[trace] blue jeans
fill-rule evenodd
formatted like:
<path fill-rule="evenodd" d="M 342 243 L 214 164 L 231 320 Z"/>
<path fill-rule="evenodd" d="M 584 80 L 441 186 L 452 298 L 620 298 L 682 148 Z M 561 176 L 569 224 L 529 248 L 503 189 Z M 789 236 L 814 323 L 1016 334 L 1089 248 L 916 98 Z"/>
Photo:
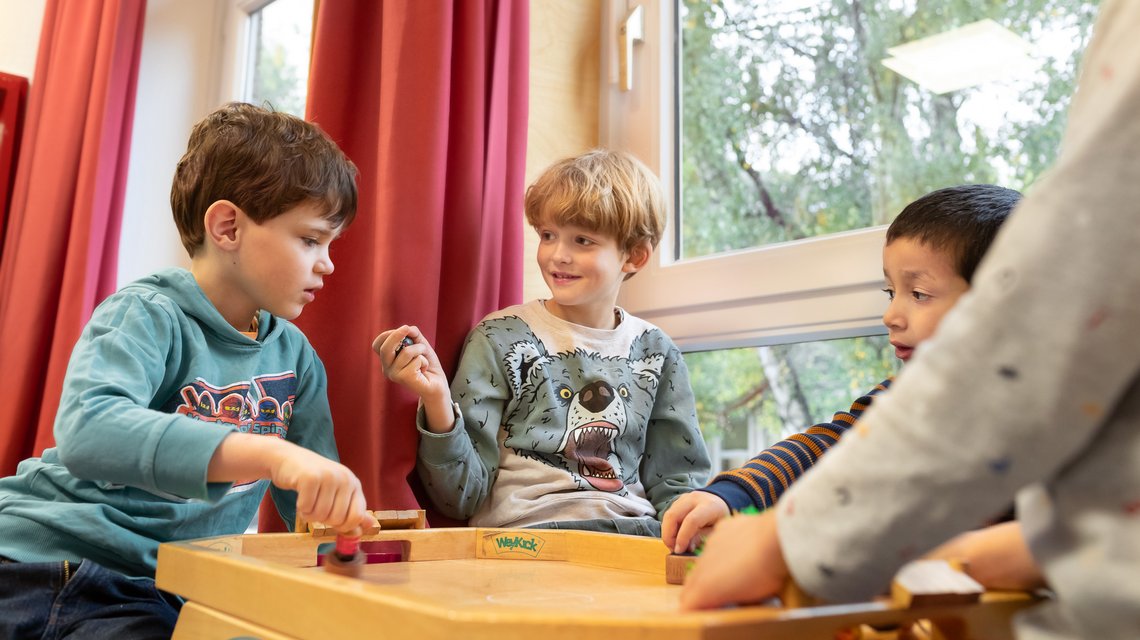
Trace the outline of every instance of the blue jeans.
<path fill-rule="evenodd" d="M 178 597 L 158 589 L 150 578 L 131 578 L 89 561 L 77 563 L 48 562 L 40 563 L 17 563 L 0 559 L 0 638 L 53 640 L 64 638 L 102 640 L 171 638 L 182 602 Z"/>

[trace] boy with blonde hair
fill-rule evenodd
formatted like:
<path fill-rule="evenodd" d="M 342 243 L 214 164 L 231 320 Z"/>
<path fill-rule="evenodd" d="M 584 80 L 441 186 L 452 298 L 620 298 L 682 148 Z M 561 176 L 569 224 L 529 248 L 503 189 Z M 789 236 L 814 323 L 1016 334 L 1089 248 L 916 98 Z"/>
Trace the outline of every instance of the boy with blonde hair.
<path fill-rule="evenodd" d="M 191 260 L 191 270 L 168 269 L 127 285 L 98 306 L 72 352 L 55 425 L 56 447 L 20 463 L 16 475 L 0 480 L 0 603 L 1 637 L 170 638 L 182 601 L 155 588 L 153 579 L 160 542 L 242 533 L 256 515 L 267 489 L 290 528 L 296 514 L 346 531 L 369 521 L 359 481 L 336 457 L 323 365 L 302 333 L 287 320 L 297 317 L 333 271 L 328 246 L 356 215 L 355 167 L 318 127 L 289 115 L 235 102 L 218 109 L 196 125 L 175 174 L 171 195 L 174 218 Z"/>
<path fill-rule="evenodd" d="M 418 470 L 436 507 L 447 516 L 469 520 L 473 526 L 574 528 L 659 536 L 659 517 L 676 497 L 704 483 L 710 464 L 698 426 L 686 366 L 676 345 L 658 328 L 615 306 L 620 285 L 646 265 L 664 230 L 664 199 L 658 179 L 640 162 L 626 153 L 597 150 L 553 164 L 526 192 L 526 218 L 539 234 L 537 261 L 552 297 L 502 309 L 487 316 L 470 334 L 451 386 L 430 344 L 416 327 L 405 326 L 381 333 L 373 343 L 389 378 L 416 393 L 423 403 L 416 422 L 421 435 Z"/>

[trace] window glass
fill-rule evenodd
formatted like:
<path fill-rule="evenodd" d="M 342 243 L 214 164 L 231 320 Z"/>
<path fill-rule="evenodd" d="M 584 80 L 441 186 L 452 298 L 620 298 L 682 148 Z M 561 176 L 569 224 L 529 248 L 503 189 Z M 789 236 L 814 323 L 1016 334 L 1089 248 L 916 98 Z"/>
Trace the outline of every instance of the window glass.
<path fill-rule="evenodd" d="M 933 189 L 961 183 L 988 182 L 1022 190 L 1032 183 L 1055 157 L 1082 50 L 1088 42 L 1097 2 L 1086 0 L 957 0 L 949 3 L 900 0 L 682 0 L 677 15 L 681 46 L 678 62 L 680 142 L 678 169 L 681 224 L 676 258 L 690 258 L 888 223 L 906 203 Z"/>
<path fill-rule="evenodd" d="M 685 353 L 696 400 L 698 416 L 715 472 L 739 466 L 766 447 L 815 423 L 831 421 L 834 412 L 848 410 L 853 401 L 896 372 L 899 363 L 885 335 L 739 349 Z"/>
<path fill-rule="evenodd" d="M 274 0 L 250 14 L 250 49 L 248 77 L 245 100 L 255 104 L 269 104 L 276 110 L 304 117 L 311 43 L 313 11 L 313 0 Z"/>

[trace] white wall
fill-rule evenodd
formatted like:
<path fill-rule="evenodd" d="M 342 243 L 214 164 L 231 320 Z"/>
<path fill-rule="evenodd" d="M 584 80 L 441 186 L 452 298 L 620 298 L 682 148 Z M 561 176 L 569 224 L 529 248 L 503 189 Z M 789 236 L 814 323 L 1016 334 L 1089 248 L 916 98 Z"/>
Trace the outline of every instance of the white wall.
<path fill-rule="evenodd" d="M 118 280 L 122 284 L 168 266 L 189 266 L 189 260 L 180 242 L 170 213 L 169 194 L 174 169 L 183 152 L 192 126 L 215 107 L 218 93 L 217 70 L 221 63 L 221 23 L 224 7 L 221 1 L 149 0 L 146 13 L 122 229 Z"/>
<path fill-rule="evenodd" d="M 33 76 L 39 37 L 46 0 L 0 0 L 0 71 L 29 78 Z"/>

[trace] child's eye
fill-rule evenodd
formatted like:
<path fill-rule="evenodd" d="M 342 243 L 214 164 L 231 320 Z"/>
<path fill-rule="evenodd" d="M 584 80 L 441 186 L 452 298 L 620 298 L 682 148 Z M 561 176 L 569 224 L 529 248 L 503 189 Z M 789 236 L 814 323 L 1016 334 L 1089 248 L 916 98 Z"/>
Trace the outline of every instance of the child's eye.
<path fill-rule="evenodd" d="M 913 291 L 912 295 L 916 301 L 924 301 L 930 299 L 931 295 L 918 291 Z"/>
<path fill-rule="evenodd" d="M 319 241 L 315 238 L 309 237 L 302 238 L 305 245 L 309 247 L 314 247 L 319 245 Z"/>
<path fill-rule="evenodd" d="M 894 291 L 889 288 L 885 288 L 881 290 L 887 294 L 889 300 L 893 300 L 894 298 Z"/>
<path fill-rule="evenodd" d="M 580 236 L 576 238 L 576 243 L 583 246 L 589 246 L 595 244 L 590 238 Z"/>
<path fill-rule="evenodd" d="M 539 231 L 539 235 L 541 240 L 549 240 L 553 239 L 554 235 L 551 231 Z"/>

